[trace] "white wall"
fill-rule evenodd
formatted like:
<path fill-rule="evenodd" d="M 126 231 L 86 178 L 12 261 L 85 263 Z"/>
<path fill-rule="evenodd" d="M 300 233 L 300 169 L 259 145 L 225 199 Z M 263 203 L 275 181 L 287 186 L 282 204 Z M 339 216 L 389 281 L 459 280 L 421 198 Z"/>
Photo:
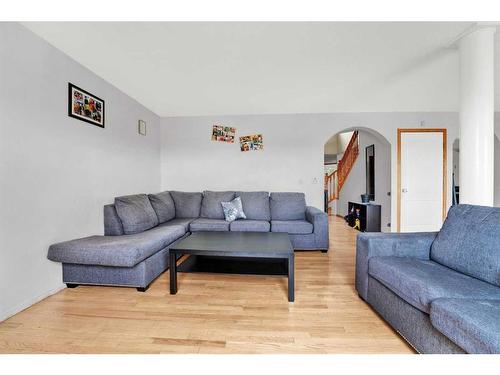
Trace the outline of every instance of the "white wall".
<path fill-rule="evenodd" d="M 352 136 L 353 132 L 349 130 L 349 132 L 340 133 L 333 136 L 325 143 L 324 148 L 324 154 L 340 154 L 344 152 L 348 145 Z"/>
<path fill-rule="evenodd" d="M 47 248 L 52 243 L 103 232 L 102 206 L 118 195 L 158 191 L 160 187 L 160 159 L 159 118 L 154 114 L 59 51 L 20 25 L 11 23 L 0 23 L 0 235 L 0 321 L 63 287 L 61 265 L 46 259 Z M 106 119 L 105 130 L 67 116 L 67 88 L 68 80 L 105 100 Z M 137 119 L 147 120 L 148 137 L 137 135 Z"/>
<path fill-rule="evenodd" d="M 353 131 L 348 131 L 350 132 L 345 132 L 338 134 L 338 152 L 340 153 L 344 153 L 348 146 L 353 134 Z"/>
<path fill-rule="evenodd" d="M 328 154 L 335 155 L 339 153 L 338 148 L 338 139 L 339 135 L 337 134 L 336 134 L 333 136 L 325 143 L 324 148 L 324 154 Z"/>
<path fill-rule="evenodd" d="M 367 146 L 375 145 L 375 199 L 372 203 L 381 205 L 381 230 L 384 232 L 390 232 L 391 228 L 386 225 L 391 222 L 391 197 L 386 194 L 391 191 L 391 155 L 390 144 L 379 136 L 377 136 L 366 131 L 359 131 L 359 155 L 344 184 L 339 194 L 338 207 L 338 214 L 342 216 L 347 215 L 348 205 L 348 201 L 358 202 L 362 201 L 360 195 L 366 193 L 366 161 L 365 150 Z"/>
<path fill-rule="evenodd" d="M 354 128 L 372 128 L 386 138 L 391 143 L 391 173 L 392 191 L 396 191 L 396 144 L 398 127 L 436 127 L 448 129 L 448 149 L 450 153 L 448 158 L 449 184 L 452 168 L 451 145 L 457 134 L 458 114 L 446 112 L 425 113 L 346 113 L 324 114 L 268 115 L 186 117 L 162 118 L 162 188 L 192 191 L 234 189 L 280 191 L 302 191 L 306 193 L 307 204 L 323 208 L 323 170 L 324 144 L 335 133 Z M 237 127 L 237 136 L 255 133 L 262 133 L 264 138 L 264 151 L 240 152 L 237 144 L 227 144 L 210 141 L 211 128 L 214 122 Z M 391 220 L 393 229 L 395 228 L 396 194 L 391 195 Z M 448 202 L 452 202 L 449 192 Z"/>

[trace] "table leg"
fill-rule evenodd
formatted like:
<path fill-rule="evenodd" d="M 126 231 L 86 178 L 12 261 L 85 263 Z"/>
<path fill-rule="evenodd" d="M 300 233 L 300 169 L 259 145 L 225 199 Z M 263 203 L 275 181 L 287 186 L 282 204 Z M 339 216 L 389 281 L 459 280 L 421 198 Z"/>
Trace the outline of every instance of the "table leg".
<path fill-rule="evenodd" d="M 289 302 L 294 302 L 294 254 L 292 254 L 288 259 L 288 298 Z"/>
<path fill-rule="evenodd" d="M 170 250 L 170 294 L 176 294 L 177 292 L 177 256 L 175 252 Z"/>

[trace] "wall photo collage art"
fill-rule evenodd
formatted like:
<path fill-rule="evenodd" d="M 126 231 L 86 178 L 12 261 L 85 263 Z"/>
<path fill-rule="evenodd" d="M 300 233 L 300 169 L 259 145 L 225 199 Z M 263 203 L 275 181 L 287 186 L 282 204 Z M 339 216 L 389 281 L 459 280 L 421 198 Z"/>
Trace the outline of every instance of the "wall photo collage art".
<path fill-rule="evenodd" d="M 103 100 L 92 94 L 68 82 L 68 116 L 84 121 L 103 128 L 105 127 L 105 104 Z"/>
<path fill-rule="evenodd" d="M 213 125 L 211 139 L 213 141 L 230 143 L 234 143 L 236 135 L 236 128 L 215 124 L 217 125 Z M 253 135 L 248 135 L 239 137 L 240 145 L 240 149 L 242 152 L 260 150 L 264 150 L 263 143 L 263 138 L 262 134 L 255 134 Z"/>
<path fill-rule="evenodd" d="M 219 125 L 213 125 L 212 136 L 212 141 L 217 141 L 221 142 L 234 143 L 235 138 L 236 130 L 234 127 L 230 127 Z"/>
<path fill-rule="evenodd" d="M 260 134 L 254 134 L 256 135 L 252 135 L 244 136 L 240 137 L 240 148 L 242 152 L 259 150 L 263 150 L 263 136 Z"/>

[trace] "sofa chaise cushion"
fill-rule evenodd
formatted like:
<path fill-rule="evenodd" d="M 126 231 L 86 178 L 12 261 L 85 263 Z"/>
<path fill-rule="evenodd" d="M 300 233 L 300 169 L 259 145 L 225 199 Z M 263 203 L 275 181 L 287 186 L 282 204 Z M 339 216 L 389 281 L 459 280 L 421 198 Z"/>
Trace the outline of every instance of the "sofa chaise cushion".
<path fill-rule="evenodd" d="M 429 313 L 431 302 L 438 298 L 472 298 L 479 298 L 500 300 L 500 289 L 490 284 L 455 271 L 432 261 L 422 260 L 411 258 L 388 256 L 390 257 L 374 257 L 369 260 L 368 274 L 376 279 L 389 289 L 407 302 L 425 313 Z"/>
<path fill-rule="evenodd" d="M 269 198 L 269 193 L 264 191 L 248 192 L 242 192 L 240 191 L 235 193 L 235 196 L 240 196 L 242 202 L 243 210 L 247 219 L 251 220 L 255 220 L 270 221 L 271 219 L 270 207 Z"/>
<path fill-rule="evenodd" d="M 457 205 L 451 207 L 441 230 L 432 245 L 431 252 L 431 259 L 441 264 L 460 272 L 496 285 L 500 287 L 500 248 L 499 244 L 500 232 L 500 208 L 466 205 Z"/>
<path fill-rule="evenodd" d="M 158 218 L 146 194 L 139 194 L 135 195 L 115 197 L 115 208 L 123 226 L 124 234 L 134 234 L 142 232 L 152 228 L 158 225 Z"/>
<path fill-rule="evenodd" d="M 168 221 L 174 219 L 176 215 L 174 202 L 169 192 L 165 191 L 157 194 L 149 194 L 148 197 L 151 203 L 151 204 L 157 215 L 159 223 L 163 223 Z"/>
<path fill-rule="evenodd" d="M 176 218 L 196 218 L 200 216 L 202 198 L 202 194 L 198 192 L 189 192 L 171 191 L 170 193 L 172 198 L 174 202 L 176 214 Z"/>
<path fill-rule="evenodd" d="M 469 353 L 491 353 L 500 354 L 500 301 L 491 300 L 469 299 L 455 299 L 443 298 L 432 301 L 430 312 L 430 318 L 434 327 L 463 349 Z"/>
<path fill-rule="evenodd" d="M 310 222 L 303 220 L 271 220 L 271 232 L 282 232 L 292 234 L 311 234 L 313 231 L 313 226 Z"/>
<path fill-rule="evenodd" d="M 178 226 L 160 227 L 160 226 L 147 231 L 131 235 L 113 236 L 92 236 L 54 244 L 49 247 L 48 255 L 48 259 L 64 263 L 108 266 L 121 267 L 132 267 L 150 256 L 167 247 L 186 233 L 184 227 L 177 225 Z"/>
<path fill-rule="evenodd" d="M 242 219 L 240 220 L 236 220 L 230 223 L 230 230 L 237 232 L 270 232 L 270 224 L 268 221 L 260 220 L 254 220 Z"/>
<path fill-rule="evenodd" d="M 304 193 L 284 192 L 270 193 L 270 200 L 271 220 L 306 220 L 305 214 L 306 208 L 305 196 Z"/>
<path fill-rule="evenodd" d="M 207 231 L 229 231 L 229 223 L 223 219 L 218 219 L 198 218 L 190 223 L 190 232 Z"/>
<path fill-rule="evenodd" d="M 208 191 L 204 191 L 201 206 L 201 218 L 218 219 L 225 219 L 224 214 L 221 202 L 228 202 L 233 200 L 236 194 L 232 191 L 224 191 L 220 192 Z"/>

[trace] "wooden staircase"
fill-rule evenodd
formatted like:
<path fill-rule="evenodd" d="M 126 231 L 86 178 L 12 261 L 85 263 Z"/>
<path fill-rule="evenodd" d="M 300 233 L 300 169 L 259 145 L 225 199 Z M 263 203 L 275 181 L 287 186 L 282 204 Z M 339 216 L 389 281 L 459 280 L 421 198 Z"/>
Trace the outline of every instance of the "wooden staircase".
<path fill-rule="evenodd" d="M 354 132 L 342 158 L 338 163 L 337 172 L 338 170 L 338 191 L 340 192 L 359 154 L 359 135 L 358 131 L 354 131 Z"/>
<path fill-rule="evenodd" d="M 329 203 L 337 199 L 342 188 L 359 155 L 359 135 L 358 131 L 354 131 L 352 136 L 341 160 L 338 161 L 337 170 L 329 175 L 325 175 L 325 191 L 327 191 L 327 201 Z"/>
<path fill-rule="evenodd" d="M 327 192 L 328 202 L 330 202 L 338 198 L 337 183 L 337 170 L 335 171 L 329 175 L 325 174 L 325 189 Z"/>

